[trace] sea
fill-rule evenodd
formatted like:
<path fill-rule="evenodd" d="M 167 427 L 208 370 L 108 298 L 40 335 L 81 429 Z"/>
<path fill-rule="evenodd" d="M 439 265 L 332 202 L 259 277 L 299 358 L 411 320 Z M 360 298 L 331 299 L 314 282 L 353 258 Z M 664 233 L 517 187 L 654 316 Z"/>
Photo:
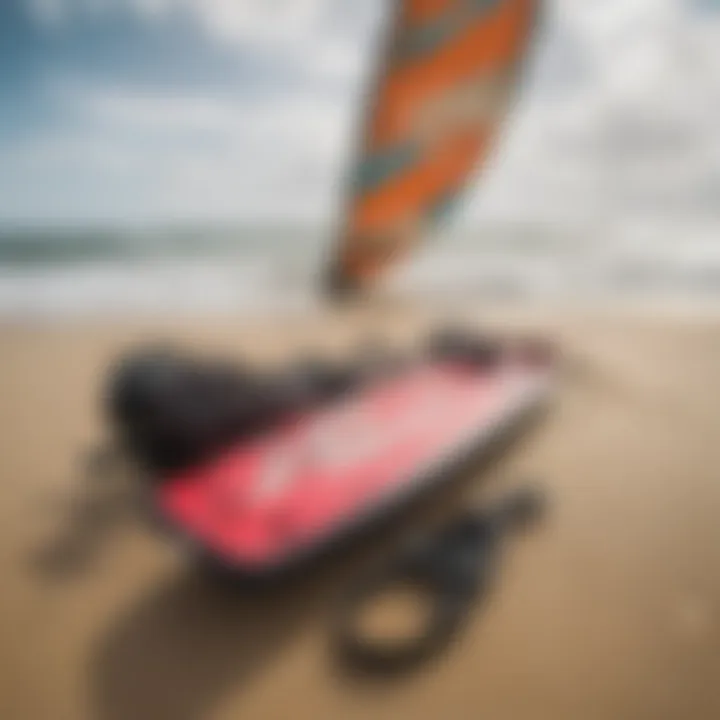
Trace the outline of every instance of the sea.
<path fill-rule="evenodd" d="M 321 302 L 321 277 L 334 243 L 332 229 L 306 225 L 233 224 L 228 225 L 190 224 L 179 226 L 68 227 L 0 227 L 0 320 L 133 316 L 140 314 L 221 314 L 309 311 Z M 407 262 L 392 272 L 386 282 L 395 293 L 431 301 L 461 299 L 562 305 L 567 307 L 652 301 L 720 308 L 720 223 L 644 224 L 561 224 L 532 222 L 483 224 L 449 231 L 427 240 Z"/>

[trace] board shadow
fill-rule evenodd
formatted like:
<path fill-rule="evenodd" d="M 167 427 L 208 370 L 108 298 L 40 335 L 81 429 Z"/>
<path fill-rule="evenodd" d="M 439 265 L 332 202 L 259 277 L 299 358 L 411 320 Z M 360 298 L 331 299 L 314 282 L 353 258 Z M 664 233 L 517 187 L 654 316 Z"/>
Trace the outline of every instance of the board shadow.
<path fill-rule="evenodd" d="M 211 582 L 199 574 L 187 574 L 173 579 L 146 598 L 118 622 L 102 640 L 93 656 L 89 669 L 95 718 L 102 720 L 196 720 L 207 717 L 229 690 L 236 691 L 273 663 L 302 628 L 322 611 L 325 594 L 320 586 L 259 591 L 249 595 Z"/>

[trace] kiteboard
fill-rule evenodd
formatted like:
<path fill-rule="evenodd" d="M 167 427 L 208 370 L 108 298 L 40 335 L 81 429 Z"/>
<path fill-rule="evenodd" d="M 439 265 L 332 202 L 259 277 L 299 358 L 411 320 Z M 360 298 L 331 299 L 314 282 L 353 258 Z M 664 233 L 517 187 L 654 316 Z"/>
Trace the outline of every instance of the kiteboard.
<path fill-rule="evenodd" d="M 546 403 L 552 384 L 552 368 L 548 359 L 511 353 L 495 363 L 446 358 L 428 361 L 359 390 L 337 402 L 296 416 L 249 442 L 241 442 L 207 463 L 170 475 L 154 485 L 154 503 L 161 520 L 183 544 L 214 565 L 249 577 L 272 576 L 307 560 L 407 505 L 410 501 L 453 478 L 462 462 L 488 449 Z"/>

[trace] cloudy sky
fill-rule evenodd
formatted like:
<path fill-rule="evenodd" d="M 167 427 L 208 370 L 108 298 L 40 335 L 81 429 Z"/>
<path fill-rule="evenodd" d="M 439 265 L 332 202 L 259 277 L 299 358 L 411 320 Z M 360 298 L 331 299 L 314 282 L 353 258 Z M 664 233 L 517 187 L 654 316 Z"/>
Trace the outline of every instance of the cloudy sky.
<path fill-rule="evenodd" d="M 328 220 L 338 207 L 339 183 L 350 156 L 354 125 L 391 0 L 0 0 L 0 222 L 65 222 L 263 219 Z M 514 115 L 464 214 L 467 219 L 506 217 L 592 218 L 601 213 L 621 215 L 713 215 L 720 210 L 720 0 L 550 0 L 535 60 Z"/>

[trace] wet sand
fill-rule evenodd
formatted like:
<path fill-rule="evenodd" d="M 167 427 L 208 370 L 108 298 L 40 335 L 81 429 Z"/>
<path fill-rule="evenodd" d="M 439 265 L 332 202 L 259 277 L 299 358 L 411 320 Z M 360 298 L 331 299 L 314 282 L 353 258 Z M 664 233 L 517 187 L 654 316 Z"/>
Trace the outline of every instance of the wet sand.
<path fill-rule="evenodd" d="M 356 548 L 290 586 L 256 597 L 220 590 L 192 573 L 170 547 L 143 527 L 122 484 L 109 478 L 86 479 L 86 451 L 101 437 L 96 405 L 98 384 L 109 359 L 129 342 L 156 336 L 156 327 L 134 324 L 6 327 L 0 330 L 0 493 L 0 717 L 9 720 L 231 720 L 350 720 L 354 718 L 491 720 L 713 720 L 720 710 L 720 321 L 606 317 L 546 318 L 519 313 L 512 316 L 515 326 L 545 330 L 557 338 L 568 356 L 556 402 L 549 416 L 494 467 L 469 479 L 426 512 L 437 516 L 482 492 L 496 492 L 525 476 L 539 479 L 551 492 L 552 511 L 540 529 L 510 545 L 495 591 L 448 654 L 416 675 L 399 681 L 373 681 L 340 673 L 327 649 L 327 619 L 334 595 L 369 555 L 392 548 L 395 529 L 379 536 L 369 549 Z M 311 322 L 188 321 L 166 326 L 165 335 L 219 351 L 250 352 L 257 360 L 278 360 L 306 344 L 343 346 L 360 332 L 380 327 L 390 337 L 410 339 L 429 319 L 399 308 L 380 317 L 319 318 Z M 83 502 L 94 506 L 82 519 Z"/>

